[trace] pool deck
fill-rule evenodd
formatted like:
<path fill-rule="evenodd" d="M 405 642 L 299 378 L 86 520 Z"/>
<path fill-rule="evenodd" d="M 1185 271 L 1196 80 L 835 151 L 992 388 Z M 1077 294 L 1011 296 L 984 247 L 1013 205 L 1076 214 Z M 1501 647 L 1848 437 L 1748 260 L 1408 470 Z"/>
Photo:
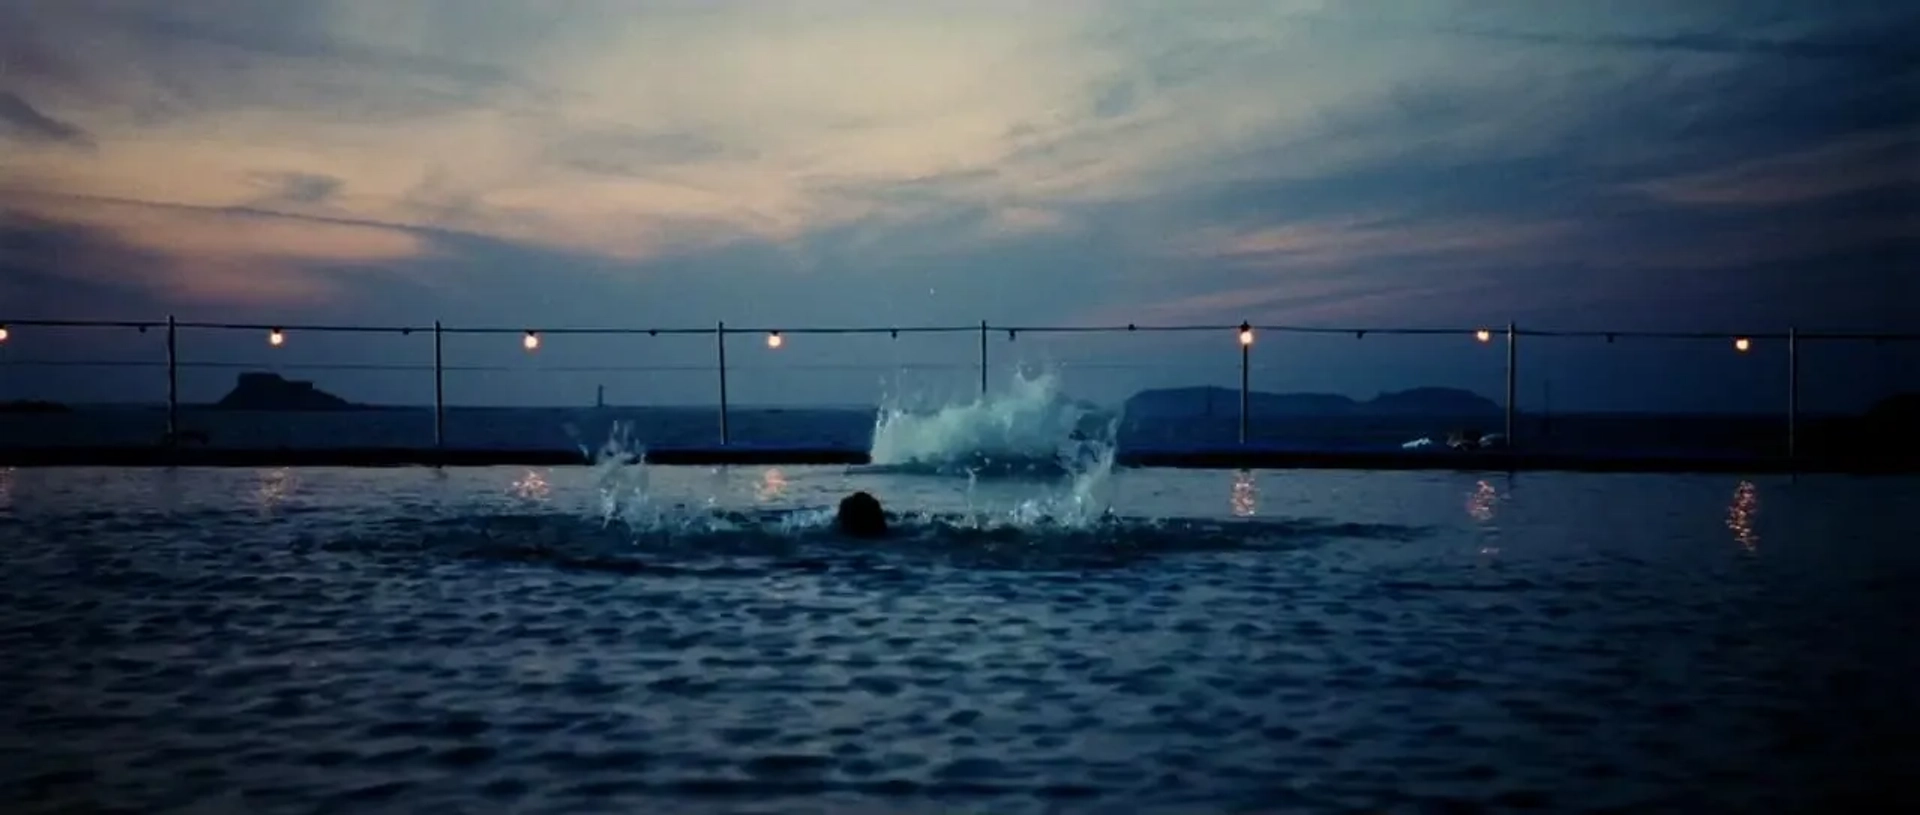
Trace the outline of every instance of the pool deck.
<path fill-rule="evenodd" d="M 1920 458 L 1811 456 L 1781 457 L 1570 453 L 1530 451 L 1355 450 L 1327 451 L 1249 447 L 1226 447 L 1209 449 L 1123 450 L 1116 455 L 1116 466 L 1203 469 L 1443 470 L 1483 472 L 1548 471 L 1645 473 L 1773 473 L 1920 474 Z M 391 467 L 584 466 L 592 462 L 578 451 L 542 449 L 299 448 L 253 449 L 134 447 L 0 448 L 0 466 L 23 467 L 89 466 L 108 467 Z M 739 446 L 692 448 L 656 448 L 645 453 L 648 464 L 706 466 L 743 465 L 868 465 L 867 451 L 847 448 Z"/>

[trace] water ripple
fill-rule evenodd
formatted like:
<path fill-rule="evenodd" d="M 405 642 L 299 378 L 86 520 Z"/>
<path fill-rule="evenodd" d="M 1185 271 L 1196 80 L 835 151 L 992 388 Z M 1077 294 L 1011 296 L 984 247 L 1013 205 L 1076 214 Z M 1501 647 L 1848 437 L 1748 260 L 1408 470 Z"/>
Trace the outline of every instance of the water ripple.
<path fill-rule="evenodd" d="M 478 510 L 460 498 L 426 511 L 300 503 L 325 477 L 294 478 L 271 512 L 212 506 L 27 507 L 0 522 L 0 650 L 10 656 L 0 680 L 0 790 L 9 811 L 561 811 L 1004 812 L 1367 811 L 1839 811 L 1907 796 L 1884 781 L 1913 762 L 1912 601 L 1913 554 L 1891 542 L 1795 549 L 1796 531 L 1773 526 L 1757 552 L 1726 542 L 1723 485 L 1702 489 L 1697 522 L 1586 536 L 1563 523 L 1582 492 L 1530 510 L 1525 489 L 1501 500 L 1502 556 L 1482 556 L 1482 520 L 1460 516 L 1458 484 L 1442 484 L 1409 523 L 1291 517 L 1267 488 L 1257 518 L 1103 521 L 1088 526 L 1005 528 L 956 509 L 902 516 L 900 540 L 884 545 L 839 540 L 821 526 L 787 523 L 791 507 L 701 510 L 702 524 L 639 530 L 586 514 L 513 505 Z M 1754 523 L 1785 523 L 1817 510 L 1781 492 Z M 1827 515 L 1807 528 L 1863 535 L 1912 533 Z M 804 494 L 826 475 L 788 471 L 784 495 Z"/>

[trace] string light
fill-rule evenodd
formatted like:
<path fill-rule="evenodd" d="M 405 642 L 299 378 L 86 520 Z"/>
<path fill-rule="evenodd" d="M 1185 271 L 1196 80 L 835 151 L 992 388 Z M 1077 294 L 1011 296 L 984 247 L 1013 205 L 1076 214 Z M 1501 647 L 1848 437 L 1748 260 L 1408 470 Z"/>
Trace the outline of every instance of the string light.
<path fill-rule="evenodd" d="M 1239 342 L 1242 346 L 1251 346 L 1254 341 L 1254 331 L 1249 323 L 1243 322 L 1240 327 L 1238 336 Z"/>
<path fill-rule="evenodd" d="M 283 331 L 278 328 L 274 328 L 269 331 L 268 341 L 271 346 L 275 347 L 279 347 L 283 345 L 285 341 L 285 337 Z"/>
<path fill-rule="evenodd" d="M 1476 331 L 1476 339 L 1482 343 L 1487 343 L 1491 341 L 1492 337 L 1492 332 L 1488 329 L 1483 328 Z"/>
<path fill-rule="evenodd" d="M 541 342 L 539 335 L 536 331 L 528 330 L 523 337 L 523 348 L 530 352 L 537 350 L 540 346 Z"/>
<path fill-rule="evenodd" d="M 775 349 L 782 347 L 784 341 L 778 331 L 770 331 L 766 341 L 768 348 Z"/>
<path fill-rule="evenodd" d="M 1735 338 L 1734 346 L 1737 351 L 1743 353 L 1748 352 L 1751 348 L 1751 342 L 1749 338 L 1743 337 Z"/>
<path fill-rule="evenodd" d="M 10 337 L 9 329 L 4 325 L 0 325 L 0 343 L 6 342 Z"/>

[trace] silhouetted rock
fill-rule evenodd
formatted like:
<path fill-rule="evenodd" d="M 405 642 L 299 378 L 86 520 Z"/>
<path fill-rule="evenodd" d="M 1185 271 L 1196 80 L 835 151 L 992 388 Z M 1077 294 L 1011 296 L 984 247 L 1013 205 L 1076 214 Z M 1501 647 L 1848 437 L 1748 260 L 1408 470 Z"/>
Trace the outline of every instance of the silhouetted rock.
<path fill-rule="evenodd" d="M 17 414 L 53 414 L 70 413 L 71 409 L 67 406 L 59 403 L 39 400 L 18 400 L 12 401 L 0 402 L 0 413 Z"/>
<path fill-rule="evenodd" d="M 887 532 L 887 522 L 881 505 L 875 497 L 861 490 L 848 496 L 839 503 L 837 518 L 838 528 L 842 533 L 851 537 L 868 539 L 884 537 Z"/>
<path fill-rule="evenodd" d="M 275 373 L 240 373 L 235 388 L 215 404 L 216 408 L 232 410 L 276 411 L 329 411 L 358 409 L 358 406 L 339 397 L 317 389 L 311 382 L 286 380 Z"/>
<path fill-rule="evenodd" d="M 1358 401 L 1342 395 L 1306 393 L 1275 394 L 1255 391 L 1248 394 L 1249 409 L 1254 414 L 1264 416 L 1431 416 L 1464 417 L 1499 414 L 1502 410 L 1499 404 L 1472 392 L 1451 388 L 1423 387 L 1410 390 L 1382 394 L 1372 400 Z M 1214 387 L 1143 390 L 1127 400 L 1125 410 L 1129 418 L 1152 417 L 1230 416 L 1238 414 L 1240 393 L 1237 389 Z"/>

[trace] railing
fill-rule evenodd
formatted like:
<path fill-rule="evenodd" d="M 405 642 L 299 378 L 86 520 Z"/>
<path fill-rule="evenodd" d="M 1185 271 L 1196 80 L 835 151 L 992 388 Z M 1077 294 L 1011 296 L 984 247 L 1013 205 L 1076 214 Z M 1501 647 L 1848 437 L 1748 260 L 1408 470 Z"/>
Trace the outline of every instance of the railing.
<path fill-rule="evenodd" d="M 720 442 L 730 444 L 728 337 L 743 335 L 762 336 L 770 349 L 779 349 L 791 335 L 877 335 L 978 334 L 978 385 L 983 394 L 989 390 L 989 336 L 1003 332 L 1010 340 L 1023 335 L 1141 333 L 1213 333 L 1237 339 L 1239 350 L 1239 441 L 1246 444 L 1249 438 L 1252 349 L 1261 334 L 1303 334 L 1367 336 L 1456 336 L 1483 344 L 1503 343 L 1505 352 L 1504 387 L 1505 435 L 1515 440 L 1520 349 L 1523 338 L 1565 338 L 1606 340 L 1708 340 L 1726 342 L 1733 353 L 1747 354 L 1761 343 L 1785 342 L 1787 389 L 1783 395 L 1787 452 L 1797 450 L 1800 404 L 1801 343 L 1811 341 L 1906 342 L 1920 340 L 1920 333 L 1808 332 L 1796 330 L 1757 333 L 1560 330 L 1524 329 L 1512 323 L 1499 327 L 1431 328 L 1383 327 L 1332 327 L 1277 324 L 1133 325 L 1061 326 L 977 323 L 972 325 L 831 327 L 730 327 L 723 322 L 699 328 L 449 326 L 439 322 L 417 325 L 278 324 L 249 322 L 182 321 L 171 318 L 146 321 L 74 320 L 13 320 L 0 323 L 0 347 L 38 329 L 130 329 L 144 333 L 164 328 L 166 356 L 160 363 L 105 363 L 165 365 L 167 386 L 167 440 L 178 438 L 180 402 L 179 372 L 182 367 L 259 367 L 248 363 L 181 362 L 178 334 L 185 329 L 264 333 L 268 346 L 280 348 L 291 334 L 430 334 L 433 340 L 432 366 L 383 363 L 324 365 L 334 370 L 432 371 L 434 390 L 434 445 L 446 446 L 446 373 L 509 369 L 495 366 L 447 365 L 444 342 L 449 335 L 517 335 L 524 352 L 540 352 L 545 338 L 563 336 L 712 336 L 714 366 L 587 366 L 579 370 L 715 370 Z M 70 365 L 90 363 L 70 360 L 0 360 L 13 365 Z"/>

